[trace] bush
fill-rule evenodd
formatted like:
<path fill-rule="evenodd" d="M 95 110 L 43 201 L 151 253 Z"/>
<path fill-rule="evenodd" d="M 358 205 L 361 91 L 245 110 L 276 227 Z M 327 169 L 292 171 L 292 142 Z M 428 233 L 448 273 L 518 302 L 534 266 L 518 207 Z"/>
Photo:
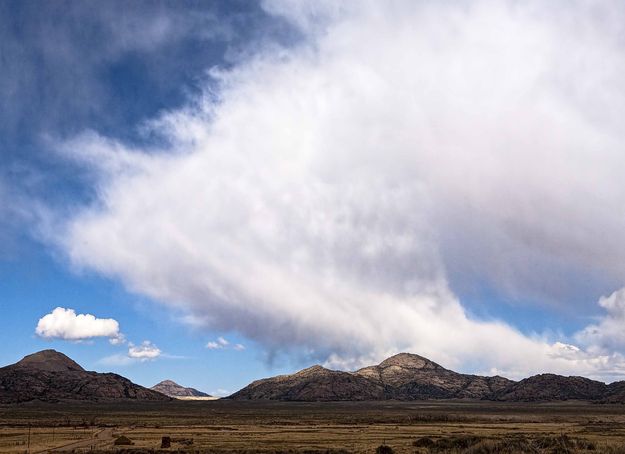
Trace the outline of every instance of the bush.
<path fill-rule="evenodd" d="M 376 454 L 394 454 L 394 450 L 391 447 L 384 444 L 379 446 L 376 449 Z"/>
<path fill-rule="evenodd" d="M 431 438 L 427 437 L 423 437 L 413 441 L 412 445 L 415 447 L 421 447 L 428 448 L 432 447 L 435 443 Z"/>

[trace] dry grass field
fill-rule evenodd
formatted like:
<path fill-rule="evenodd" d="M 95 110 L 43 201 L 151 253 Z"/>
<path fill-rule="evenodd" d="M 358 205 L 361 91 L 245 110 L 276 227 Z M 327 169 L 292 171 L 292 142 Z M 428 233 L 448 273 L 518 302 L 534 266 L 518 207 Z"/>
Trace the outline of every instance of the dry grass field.
<path fill-rule="evenodd" d="M 32 404 L 16 406 L 0 406 L 0 453 L 19 452 L 43 453 L 48 452 L 122 451 L 129 452 L 165 451 L 184 452 L 341 452 L 396 453 L 461 452 L 472 453 L 523 452 L 549 453 L 588 452 L 625 453 L 625 407 L 571 402 L 540 404 L 446 401 L 406 402 L 348 402 L 334 403 L 240 402 L 219 400 L 215 401 L 178 401 L 170 403 L 114 404 Z M 114 442 L 120 434 L 128 437 L 134 444 L 127 446 L 115 446 Z M 171 437 L 171 448 L 160 449 L 163 436 Z"/>

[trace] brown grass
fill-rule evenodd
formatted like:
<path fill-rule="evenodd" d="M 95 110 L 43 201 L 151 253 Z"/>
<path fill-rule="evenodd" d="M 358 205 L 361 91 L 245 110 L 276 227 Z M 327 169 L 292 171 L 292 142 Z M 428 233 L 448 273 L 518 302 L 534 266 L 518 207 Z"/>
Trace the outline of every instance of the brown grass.
<path fill-rule="evenodd" d="M 217 401 L 180 402 L 168 403 L 118 404 L 47 404 L 0 407 L 0 454 L 27 451 L 28 427 L 30 423 L 30 452 L 54 451 L 97 452 L 114 450 L 123 453 L 160 452 L 162 436 L 172 437 L 172 447 L 162 452 L 267 453 L 343 453 L 350 452 L 375 453 L 382 445 L 397 453 L 521 453 L 567 453 L 590 452 L 625 453 L 625 407 L 569 402 L 550 404 L 430 401 L 426 402 L 324 403 L 248 402 Z M 114 447 L 113 442 L 120 434 L 130 438 L 134 444 L 130 447 Z"/>

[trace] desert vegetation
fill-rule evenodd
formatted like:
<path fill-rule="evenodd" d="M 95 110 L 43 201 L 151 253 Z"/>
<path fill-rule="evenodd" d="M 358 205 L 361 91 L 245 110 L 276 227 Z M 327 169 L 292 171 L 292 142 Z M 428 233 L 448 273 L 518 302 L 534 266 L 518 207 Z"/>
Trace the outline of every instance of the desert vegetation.
<path fill-rule="evenodd" d="M 622 406 L 573 402 L 534 404 L 467 401 L 373 402 L 243 402 L 223 401 L 196 402 L 190 401 L 127 403 L 33 404 L 14 406 L 0 406 L 0 453 L 93 452 L 146 453 L 150 452 L 297 453 L 446 453 L 581 453 L 588 452 L 625 453 L 625 412 Z M 121 437 L 127 438 L 132 444 L 114 444 Z M 164 437 L 169 437 L 169 447 L 163 444 Z"/>

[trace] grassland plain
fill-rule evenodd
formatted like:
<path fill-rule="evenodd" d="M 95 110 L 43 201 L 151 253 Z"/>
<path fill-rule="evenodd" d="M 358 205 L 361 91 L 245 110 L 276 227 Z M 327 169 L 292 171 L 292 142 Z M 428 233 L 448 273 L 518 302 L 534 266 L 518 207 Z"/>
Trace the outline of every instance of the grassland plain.
<path fill-rule="evenodd" d="M 151 451 L 247 453 L 300 452 L 385 452 L 379 446 L 386 446 L 396 453 L 458 452 L 475 453 L 504 452 L 532 452 L 541 453 L 594 452 L 625 453 L 625 406 L 591 404 L 580 402 L 540 403 L 504 403 L 473 401 L 366 402 L 336 402 L 314 403 L 292 402 L 242 402 L 218 400 L 132 403 L 87 404 L 83 403 L 27 404 L 0 407 L 0 453 L 23 452 L 29 453 L 102 451 L 145 452 Z M 116 446 L 114 442 L 120 434 L 128 437 L 134 445 Z M 161 449 L 161 441 L 164 436 L 172 438 L 171 448 Z"/>

